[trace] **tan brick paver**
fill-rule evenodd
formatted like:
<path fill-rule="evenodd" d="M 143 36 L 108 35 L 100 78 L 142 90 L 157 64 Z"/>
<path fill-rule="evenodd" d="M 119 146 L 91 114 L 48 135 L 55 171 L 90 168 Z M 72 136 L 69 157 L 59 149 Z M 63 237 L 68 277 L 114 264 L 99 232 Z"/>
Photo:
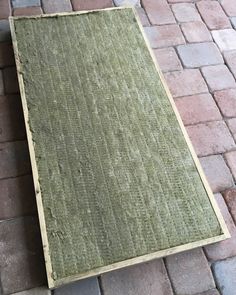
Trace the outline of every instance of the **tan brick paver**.
<path fill-rule="evenodd" d="M 212 156 L 208 156 L 200 158 L 200 162 L 207 178 L 211 188 L 214 193 L 222 191 L 234 185 L 234 181 L 231 173 L 227 165 L 226 164 L 222 155 L 210 155 Z"/>
<path fill-rule="evenodd" d="M 183 22 L 200 21 L 201 19 L 201 18 L 194 4 L 190 3 L 178 3 L 180 4 L 176 4 L 172 5 L 172 10 L 178 22 Z"/>

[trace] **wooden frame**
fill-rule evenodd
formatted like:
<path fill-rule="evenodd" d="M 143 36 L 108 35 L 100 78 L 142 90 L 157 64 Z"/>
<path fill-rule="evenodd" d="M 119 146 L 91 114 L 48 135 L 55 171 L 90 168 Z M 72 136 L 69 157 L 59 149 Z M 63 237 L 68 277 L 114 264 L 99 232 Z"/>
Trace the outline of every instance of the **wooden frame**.
<path fill-rule="evenodd" d="M 98 275 L 132 265 L 133 265 L 170 255 L 176 253 L 213 243 L 218 242 L 230 237 L 230 234 L 208 183 L 201 167 L 200 163 L 189 138 L 170 92 L 155 58 L 150 45 L 138 16 L 134 8 L 133 9 L 135 16 L 144 39 L 166 92 L 184 136 L 201 179 L 209 198 L 213 209 L 217 217 L 223 232 L 222 235 L 182 245 L 144 255 L 95 269 L 91 271 L 78 275 L 70 276 L 66 278 L 57 280 L 53 280 L 52 273 L 52 268 L 44 213 L 38 172 L 34 148 L 34 144 L 32 138 L 32 134 L 29 127 L 28 120 L 29 116 L 23 78 L 21 71 L 21 66 L 19 59 L 18 49 L 14 25 L 14 19 L 25 18 L 36 18 L 60 16 L 85 14 L 94 11 L 124 9 L 128 7 L 121 7 L 117 8 L 112 8 L 102 9 L 87 11 L 64 13 L 47 14 L 36 16 L 13 17 L 9 17 L 12 39 L 13 44 L 20 90 L 26 129 L 29 149 L 32 168 L 33 178 L 40 225 L 43 246 L 46 269 L 49 288 L 55 288 L 60 285 L 75 281 L 76 280 Z"/>

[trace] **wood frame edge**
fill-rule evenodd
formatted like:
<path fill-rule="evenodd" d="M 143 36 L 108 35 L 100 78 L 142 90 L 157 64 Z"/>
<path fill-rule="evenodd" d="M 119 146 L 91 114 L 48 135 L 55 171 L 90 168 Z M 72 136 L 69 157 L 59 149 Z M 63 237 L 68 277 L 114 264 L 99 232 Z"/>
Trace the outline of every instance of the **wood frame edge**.
<path fill-rule="evenodd" d="M 27 140 L 29 151 L 32 171 L 34 187 L 38 212 L 40 228 L 43 249 L 46 268 L 47 277 L 49 288 L 54 288 L 54 281 L 52 277 L 52 268 L 47 232 L 42 199 L 37 166 L 32 135 L 29 124 L 28 108 L 25 93 L 23 77 L 21 71 L 20 61 L 17 42 L 16 38 L 14 22 L 14 17 L 9 17 L 10 28 L 12 40 L 15 59 L 16 62 L 17 74 L 19 84 L 21 100 L 24 115 L 24 119 L 27 137 Z"/>

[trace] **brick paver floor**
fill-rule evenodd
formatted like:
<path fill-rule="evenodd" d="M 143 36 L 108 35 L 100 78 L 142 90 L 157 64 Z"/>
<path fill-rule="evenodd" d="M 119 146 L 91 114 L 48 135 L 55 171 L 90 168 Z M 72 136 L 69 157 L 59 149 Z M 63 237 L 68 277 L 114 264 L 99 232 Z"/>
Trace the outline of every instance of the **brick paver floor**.
<path fill-rule="evenodd" d="M 127 0 L 85 0 L 0 0 L 0 283 L 0 294 L 43 295 L 49 294 L 62 295 L 189 295 L 236 295 L 236 119 L 236 0 L 145 0 L 141 1 Z M 9 15 L 32 15 L 36 14 L 109 7 L 115 5 L 126 3 L 138 3 L 137 10 L 156 57 L 165 75 L 168 84 L 210 184 L 227 223 L 232 236 L 229 240 L 148 263 L 68 285 L 51 292 L 46 287 L 46 281 L 39 229 L 34 196 L 31 172 L 17 81 L 7 19 Z"/>

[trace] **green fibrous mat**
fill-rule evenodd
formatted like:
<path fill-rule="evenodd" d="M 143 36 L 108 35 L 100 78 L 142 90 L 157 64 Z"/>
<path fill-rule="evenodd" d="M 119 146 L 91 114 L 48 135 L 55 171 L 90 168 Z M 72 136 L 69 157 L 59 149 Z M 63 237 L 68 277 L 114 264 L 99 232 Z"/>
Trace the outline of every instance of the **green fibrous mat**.
<path fill-rule="evenodd" d="M 55 281 L 85 273 L 95 269 L 165 249 L 218 236 L 223 234 L 220 224 L 204 187 L 192 156 L 137 22 L 132 9 L 116 9 L 81 14 L 13 19 L 18 49 L 20 74 L 23 78 L 25 95 L 29 114 L 29 125 L 32 135 L 41 191 L 52 270 L 52 277 Z"/>

